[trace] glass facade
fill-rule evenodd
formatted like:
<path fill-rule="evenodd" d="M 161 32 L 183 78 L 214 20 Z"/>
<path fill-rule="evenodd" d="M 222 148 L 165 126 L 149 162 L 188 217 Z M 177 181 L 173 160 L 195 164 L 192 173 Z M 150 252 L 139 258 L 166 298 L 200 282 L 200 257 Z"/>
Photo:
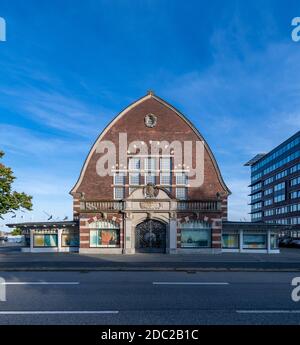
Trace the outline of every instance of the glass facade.
<path fill-rule="evenodd" d="M 243 238 L 243 248 L 246 249 L 267 249 L 267 235 L 265 234 L 258 234 L 244 233 Z"/>
<path fill-rule="evenodd" d="M 118 224 L 113 222 L 107 221 L 99 221 L 90 224 L 90 247 L 94 248 L 98 247 L 111 248 L 116 248 L 120 247 L 120 229 Z"/>
<path fill-rule="evenodd" d="M 195 222 L 190 222 L 184 223 L 180 226 L 181 232 L 181 248 L 206 248 L 211 247 L 211 229 L 209 225 L 207 223 L 198 221 L 193 221 Z"/>
<path fill-rule="evenodd" d="M 227 249 L 238 249 L 239 247 L 239 234 L 237 233 L 223 233 L 222 236 L 222 248 Z"/>
<path fill-rule="evenodd" d="M 33 241 L 33 246 L 36 247 L 57 247 L 58 245 L 58 238 L 57 234 L 34 234 Z"/>

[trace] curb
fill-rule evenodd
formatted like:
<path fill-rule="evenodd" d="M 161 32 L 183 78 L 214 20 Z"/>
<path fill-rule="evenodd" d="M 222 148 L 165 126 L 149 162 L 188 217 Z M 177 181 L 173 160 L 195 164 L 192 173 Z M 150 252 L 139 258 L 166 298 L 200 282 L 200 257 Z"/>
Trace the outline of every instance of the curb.
<path fill-rule="evenodd" d="M 300 268 L 257 268 L 218 268 L 214 267 L 208 268 L 187 268 L 161 267 L 163 268 L 155 267 L 90 267 L 76 267 L 72 268 L 64 267 L 60 268 L 54 267 L 22 267 L 20 268 L 0 268 L 0 272 L 47 272 L 45 271 L 54 272 L 91 272 L 95 271 L 116 272 L 131 272 L 145 271 L 156 272 L 184 272 L 188 273 L 205 272 L 300 272 Z"/>

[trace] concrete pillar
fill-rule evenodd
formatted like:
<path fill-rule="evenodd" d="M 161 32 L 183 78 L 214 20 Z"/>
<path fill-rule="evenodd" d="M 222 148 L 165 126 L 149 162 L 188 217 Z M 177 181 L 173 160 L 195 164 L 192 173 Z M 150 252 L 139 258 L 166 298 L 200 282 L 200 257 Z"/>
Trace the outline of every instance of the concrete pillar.
<path fill-rule="evenodd" d="M 270 253 L 271 251 L 271 231 L 269 230 L 267 230 L 267 252 Z"/>
<path fill-rule="evenodd" d="M 243 230 L 240 230 L 239 233 L 239 251 L 242 252 L 243 252 Z"/>
<path fill-rule="evenodd" d="M 177 249 L 177 222 L 176 218 L 172 219 L 171 217 L 169 224 L 169 253 L 172 254 L 176 253 Z"/>
<path fill-rule="evenodd" d="M 30 229 L 30 252 L 33 252 L 34 244 L 34 230 L 32 229 Z"/>
<path fill-rule="evenodd" d="M 132 222 L 130 218 L 126 216 L 125 221 L 125 230 L 124 247 L 124 254 L 133 254 L 134 252 L 134 250 L 132 242 Z"/>
<path fill-rule="evenodd" d="M 57 229 L 58 243 L 58 252 L 61 252 L 62 250 L 62 235 L 63 229 Z"/>

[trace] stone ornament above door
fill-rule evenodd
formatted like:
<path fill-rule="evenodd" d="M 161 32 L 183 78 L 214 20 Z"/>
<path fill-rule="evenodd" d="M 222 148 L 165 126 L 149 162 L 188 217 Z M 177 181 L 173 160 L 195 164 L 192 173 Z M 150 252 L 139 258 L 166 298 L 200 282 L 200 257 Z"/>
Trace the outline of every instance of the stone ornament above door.
<path fill-rule="evenodd" d="M 143 191 L 145 198 L 153 198 L 157 197 L 158 193 L 159 193 L 159 189 L 153 184 L 152 183 L 148 183 L 143 189 Z"/>

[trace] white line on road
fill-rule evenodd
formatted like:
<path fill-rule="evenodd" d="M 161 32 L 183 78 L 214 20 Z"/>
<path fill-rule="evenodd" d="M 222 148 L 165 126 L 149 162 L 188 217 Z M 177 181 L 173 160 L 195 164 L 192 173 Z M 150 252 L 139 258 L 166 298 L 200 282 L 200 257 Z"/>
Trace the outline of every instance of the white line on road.
<path fill-rule="evenodd" d="M 103 310 L 105 311 L 0 311 L 0 315 L 34 315 L 39 314 L 37 315 L 61 314 L 117 314 L 120 312 L 115 310 L 111 310 L 113 311 L 107 310 Z"/>
<path fill-rule="evenodd" d="M 44 282 L 4 282 L 0 283 L 0 285 L 77 285 L 81 283 L 77 282 L 48 282 L 42 281 Z"/>
<path fill-rule="evenodd" d="M 151 284 L 156 285 L 229 285 L 229 283 L 227 282 L 154 282 Z"/>
<path fill-rule="evenodd" d="M 296 313 L 300 313 L 300 310 L 236 310 L 237 313 L 244 314 L 279 314 Z"/>

